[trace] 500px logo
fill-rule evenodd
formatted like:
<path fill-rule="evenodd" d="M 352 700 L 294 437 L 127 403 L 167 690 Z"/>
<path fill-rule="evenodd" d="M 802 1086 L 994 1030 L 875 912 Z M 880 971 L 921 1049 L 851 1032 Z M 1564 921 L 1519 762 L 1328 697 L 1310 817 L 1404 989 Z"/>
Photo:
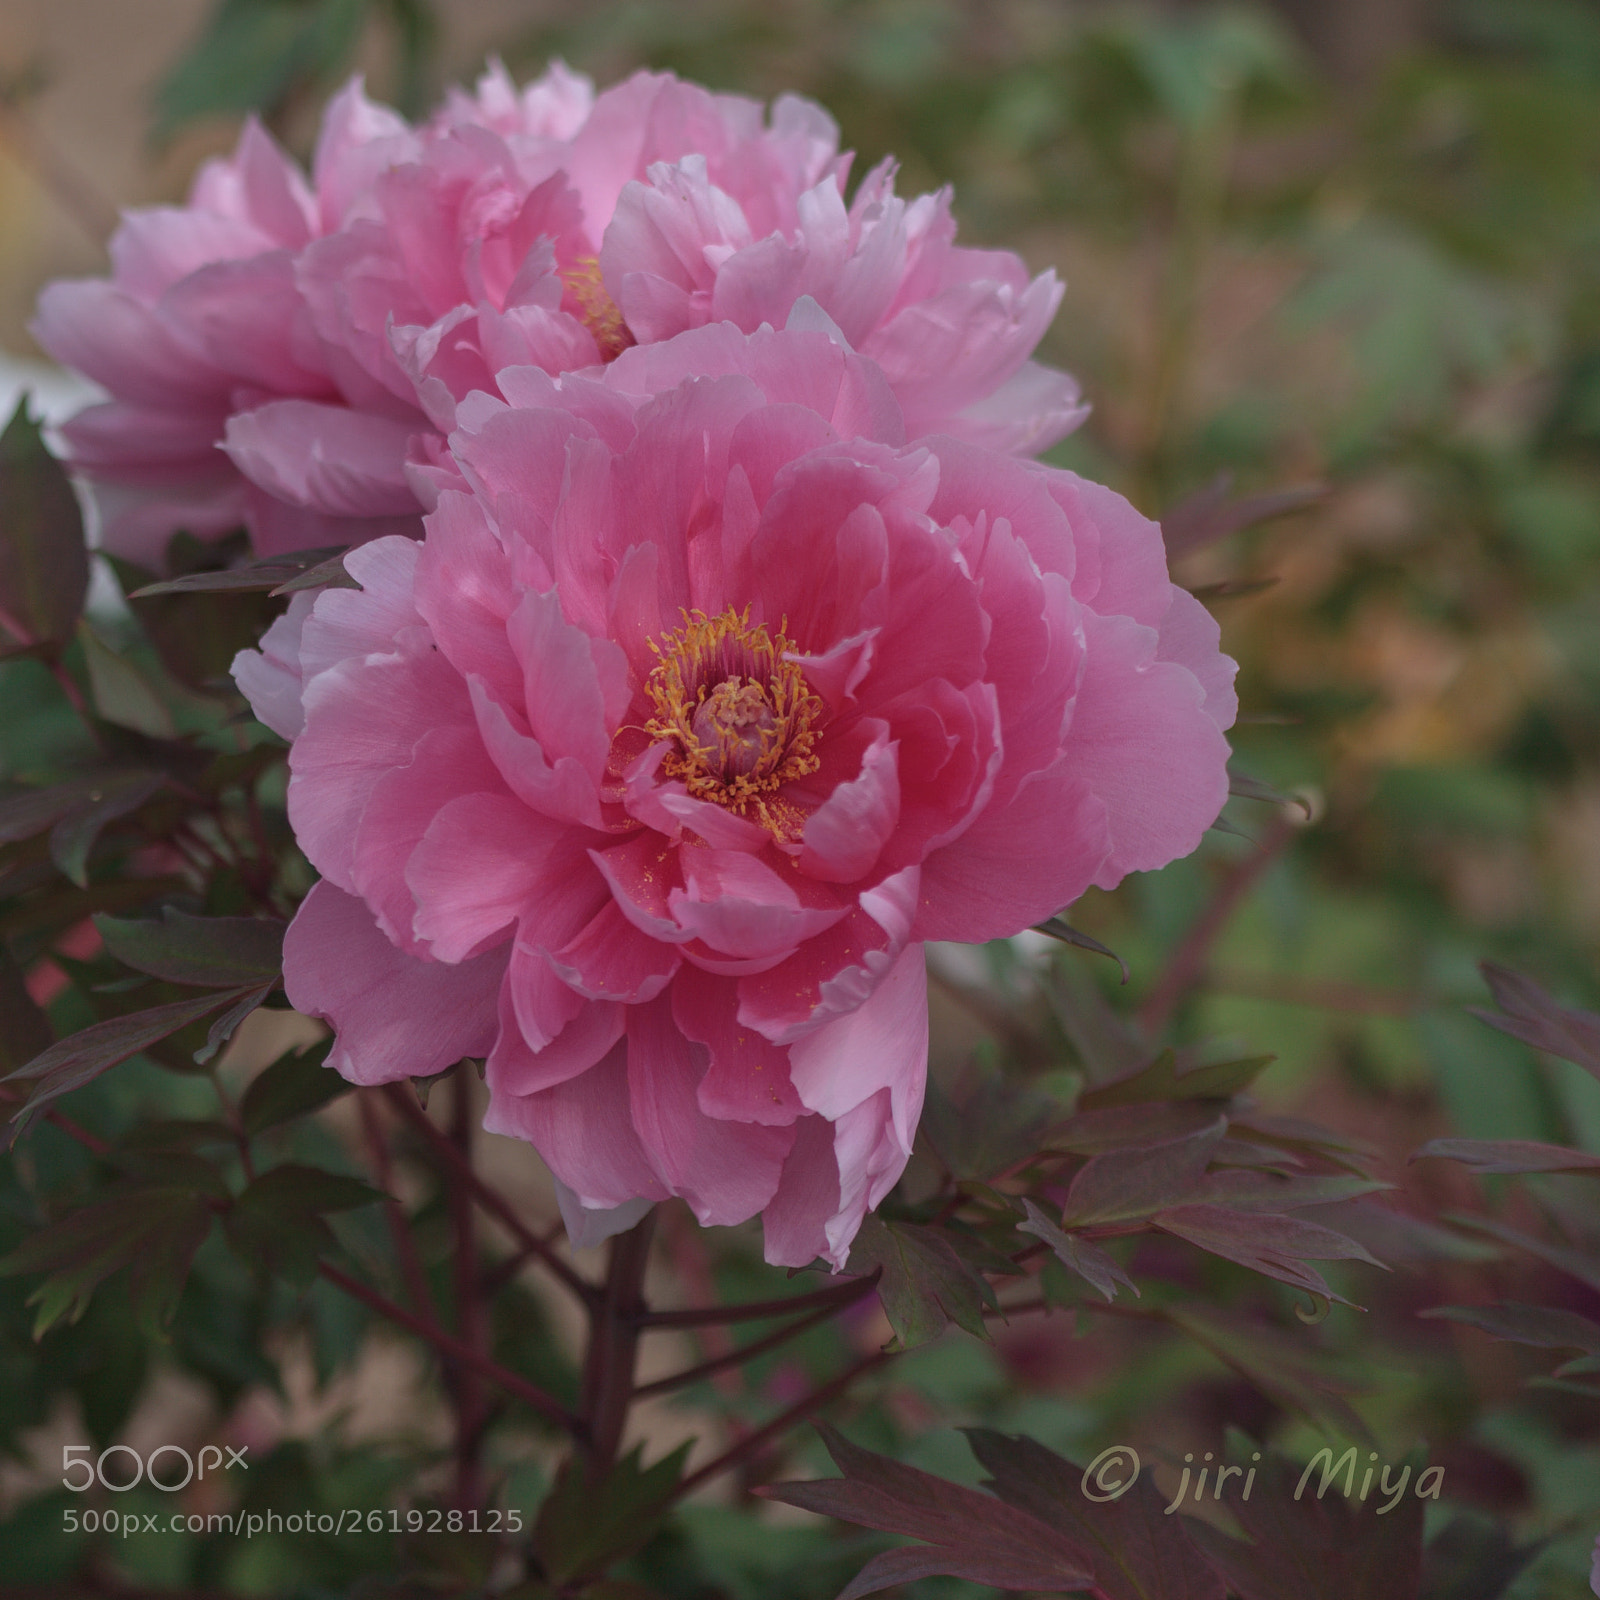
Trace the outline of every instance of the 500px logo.
<path fill-rule="evenodd" d="M 160 1445 L 144 1456 L 126 1444 L 111 1444 L 91 1462 L 92 1447 L 87 1445 L 63 1446 L 63 1486 L 74 1492 L 86 1492 L 97 1484 L 115 1493 L 125 1492 L 145 1480 L 163 1492 L 177 1492 L 195 1478 L 203 1480 L 208 1471 L 228 1471 L 237 1466 L 248 1471 L 247 1447 L 205 1445 L 198 1451 L 198 1460 L 180 1446 Z M 175 1481 L 166 1481 L 156 1473 L 157 1460 L 169 1456 L 176 1459 L 163 1465 L 164 1478 L 175 1478 L 177 1461 L 183 1463 L 184 1475 Z M 120 1481 L 106 1475 L 107 1461 L 123 1455 L 131 1462 L 116 1471 Z"/>

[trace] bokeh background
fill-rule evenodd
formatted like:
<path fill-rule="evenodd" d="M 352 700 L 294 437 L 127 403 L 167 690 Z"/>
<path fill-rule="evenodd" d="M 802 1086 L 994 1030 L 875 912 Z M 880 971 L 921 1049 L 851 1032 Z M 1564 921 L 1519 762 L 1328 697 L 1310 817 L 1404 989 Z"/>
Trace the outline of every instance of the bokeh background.
<path fill-rule="evenodd" d="M 1421 1219 L 1473 1200 L 1473 1182 L 1438 1163 L 1407 1169 L 1408 1152 L 1436 1134 L 1553 1139 L 1600 1153 L 1600 1084 L 1473 1021 L 1486 956 L 1533 973 L 1568 1000 L 1594 1005 L 1600 930 L 1600 5 L 1588 0 L 1295 0 L 1258 6 L 1084 4 L 1058 0 L 647 0 L 612 5 L 436 0 L 7 0 L 0 12 L 0 344 L 11 383 L 39 374 L 26 326 L 37 289 L 53 275 L 99 273 L 117 207 L 179 200 L 199 160 L 231 145 L 246 106 L 304 155 L 325 93 L 352 69 L 412 113 L 496 50 L 519 77 L 558 54 L 602 84 L 644 64 L 762 97 L 796 89 L 824 101 L 864 168 L 893 151 L 903 194 L 953 182 L 963 241 L 1008 246 L 1065 276 L 1068 294 L 1041 355 L 1079 374 L 1094 413 L 1049 459 L 1110 483 L 1154 516 L 1227 481 L 1236 496 L 1305 489 L 1296 509 L 1176 558 L 1181 581 L 1208 592 L 1241 672 L 1240 770 L 1304 798 L 1315 820 L 1295 829 L 1246 801 L 1227 813 L 1254 840 L 1217 835 L 1191 860 L 1079 904 L 1074 920 L 1128 960 L 1131 983 L 1097 972 L 1114 1004 L 1158 1020 L 1176 998 L 1157 979 L 1183 949 L 1199 982 L 1172 1019 L 1187 1037 L 1224 1036 L 1276 1057 L 1263 1097 L 1371 1140 L 1388 1155 L 1402 1214 Z M 1461 1503 L 1547 1546 L 1510 1591 L 1522 1600 L 1583 1594 L 1582 1556 L 1600 1523 L 1600 1405 L 1589 1392 L 1526 1388 L 1528 1353 L 1413 1318 L 1416 1310 L 1491 1279 L 1498 1294 L 1600 1309 L 1600 1281 L 1550 1287 L 1419 1220 L 1386 1243 L 1415 1269 L 1326 1332 L 1373 1395 L 1362 1412 L 1396 1452 L 1423 1437 Z M 1197 1352 L 1070 1336 L 1042 1323 L 981 1346 L 956 1336 L 906 1359 L 866 1425 L 906 1459 L 971 1480 L 953 1423 L 1022 1427 L 1063 1449 L 1134 1436 L 1174 1454 L 1231 1426 L 1260 1427 L 1259 1401 Z M 810 1518 L 770 1527 L 714 1498 L 691 1513 L 676 1595 L 830 1594 Z M 1026 951 L 937 954 L 936 1075 L 1006 1053 L 1007 1019 L 1046 1004 Z M 311 1372 L 296 1425 L 309 1440 L 339 1427 Z M 24 1429 L 3 1489 L 14 1512 L 37 1486 Z M 363 1406 L 409 1393 L 403 1368 L 364 1369 Z M 1595 1249 L 1593 1201 L 1558 1212 L 1569 1243 Z M 716 1411 L 660 1421 L 669 1444 Z M 123 1410 L 147 1403 L 154 1362 Z"/>

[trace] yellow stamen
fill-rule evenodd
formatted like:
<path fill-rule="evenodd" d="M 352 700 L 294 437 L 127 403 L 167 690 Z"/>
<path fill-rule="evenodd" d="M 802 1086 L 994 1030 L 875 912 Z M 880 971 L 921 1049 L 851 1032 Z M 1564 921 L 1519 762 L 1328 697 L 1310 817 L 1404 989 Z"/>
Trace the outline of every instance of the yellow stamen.
<path fill-rule="evenodd" d="M 821 762 L 815 750 L 824 703 L 810 691 L 798 665 L 786 657 L 793 647 L 781 630 L 774 639 L 764 625 L 751 625 L 747 606 L 742 613 L 730 608 L 713 619 L 698 611 L 683 614 L 684 625 L 650 646 L 660 660 L 644 686 L 655 713 L 644 729 L 654 739 L 670 741 L 674 747 L 662 766 L 667 776 L 683 780 L 690 794 L 756 820 L 782 842 L 793 842 L 803 829 L 804 812 L 778 792 L 788 783 L 816 771 Z"/>
<path fill-rule="evenodd" d="M 635 343 L 619 309 L 604 285 L 598 257 L 579 257 L 561 272 L 562 282 L 578 309 L 577 313 L 595 339 L 604 361 L 608 362 Z"/>

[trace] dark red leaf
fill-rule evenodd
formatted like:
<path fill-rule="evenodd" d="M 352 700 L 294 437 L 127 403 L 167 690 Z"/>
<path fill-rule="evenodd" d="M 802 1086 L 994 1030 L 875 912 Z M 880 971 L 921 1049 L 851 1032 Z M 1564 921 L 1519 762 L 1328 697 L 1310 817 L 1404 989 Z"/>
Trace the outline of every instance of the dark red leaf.
<path fill-rule="evenodd" d="M 1417 1313 L 1424 1318 L 1454 1321 L 1477 1328 L 1496 1339 L 1549 1349 L 1577 1349 L 1591 1355 L 1600 1355 L 1600 1325 L 1577 1313 L 1563 1309 L 1508 1302 L 1488 1305 L 1464 1307 L 1456 1306 L 1437 1307 Z"/>
<path fill-rule="evenodd" d="M 1600 1014 L 1563 1006 L 1529 978 L 1495 963 L 1483 962 L 1480 968 L 1502 1012 L 1496 1013 L 1470 1007 L 1473 1014 L 1490 1025 L 1536 1048 L 1574 1062 L 1600 1078 Z"/>
<path fill-rule="evenodd" d="M 0 438 L 0 639 L 21 646 L 43 647 L 52 655 L 70 640 L 88 591 L 89 565 L 79 506 L 63 467 L 48 452 L 25 398 L 20 400 Z"/>
<path fill-rule="evenodd" d="M 1109 1301 L 1114 1300 L 1119 1282 L 1139 1297 L 1139 1290 L 1112 1257 L 1089 1241 L 1073 1237 L 1054 1224 L 1032 1199 L 1023 1198 L 1028 1219 L 1016 1225 L 1018 1231 L 1031 1234 L 1048 1244 L 1062 1264 L 1092 1285 Z"/>
<path fill-rule="evenodd" d="M 1220 1116 L 1199 1131 L 1181 1139 L 1112 1152 L 1092 1158 L 1074 1177 L 1063 1213 L 1062 1225 L 1071 1228 L 1133 1220 L 1173 1206 L 1194 1190 L 1228 1124 Z"/>
<path fill-rule="evenodd" d="M 983 1494 L 855 1446 L 825 1424 L 818 1427 L 843 1478 L 774 1484 L 759 1491 L 763 1496 L 855 1524 L 926 1541 L 927 1547 L 872 1563 L 838 1598 L 850 1600 L 915 1576 L 951 1575 L 1005 1589 L 1059 1592 L 1086 1588 L 1091 1580 L 1076 1545 L 1028 1513 Z"/>
<path fill-rule="evenodd" d="M 1046 1525 L 1092 1569 L 1095 1593 L 1107 1600 L 1224 1600 L 1223 1586 L 1190 1541 L 1187 1519 L 1164 1515 L 1164 1502 L 1147 1477 L 1141 1476 L 1114 1500 L 1097 1500 L 1085 1492 L 1087 1472 L 1029 1438 L 1008 1436 L 985 1429 L 965 1429 L 973 1453 L 992 1477 L 988 1487 L 1008 1505 Z M 1127 1478 L 1126 1467 L 1119 1467 L 1118 1477 Z"/>
<path fill-rule="evenodd" d="M 285 923 L 271 918 L 195 917 L 170 907 L 163 908 L 160 920 L 120 919 L 102 915 L 93 918 L 111 954 L 133 969 L 179 984 L 212 987 L 232 987 L 276 981 L 281 972 Z"/>
<path fill-rule="evenodd" d="M 952 1321 L 977 1337 L 988 1338 L 983 1309 L 998 1304 L 986 1279 L 967 1263 L 940 1230 L 868 1216 L 856 1237 L 845 1269 L 852 1274 L 882 1273 L 877 1288 L 884 1311 L 903 1348 L 910 1348 L 937 1338 Z"/>
<path fill-rule="evenodd" d="M 1507 1174 L 1553 1172 L 1571 1173 L 1600 1172 L 1600 1157 L 1564 1147 L 1528 1140 L 1505 1140 L 1501 1141 L 1447 1138 L 1434 1140 L 1417 1150 L 1411 1159 L 1438 1158 L 1457 1161 L 1485 1174 Z"/>
<path fill-rule="evenodd" d="M 1307 507 L 1326 497 L 1327 487 L 1319 484 L 1296 486 L 1285 490 L 1237 499 L 1228 498 L 1233 474 L 1224 470 L 1208 484 L 1167 510 L 1160 520 L 1169 559 L 1206 547 L 1246 527 Z"/>
<path fill-rule="evenodd" d="M 1334 1294 L 1320 1274 L 1305 1265 L 1305 1260 L 1354 1259 L 1381 1266 L 1361 1244 L 1334 1230 L 1302 1219 L 1268 1213 L 1244 1213 L 1222 1206 L 1202 1204 L 1163 1210 L 1152 1219 L 1155 1226 L 1201 1248 L 1293 1286 L 1348 1304 L 1343 1297 Z"/>
<path fill-rule="evenodd" d="M 1077 1108 L 1084 1113 L 1124 1104 L 1204 1099 L 1227 1099 L 1244 1089 L 1276 1057 L 1268 1055 L 1187 1067 L 1180 1072 L 1177 1054 L 1168 1048 L 1137 1073 L 1085 1091 L 1080 1097 Z"/>

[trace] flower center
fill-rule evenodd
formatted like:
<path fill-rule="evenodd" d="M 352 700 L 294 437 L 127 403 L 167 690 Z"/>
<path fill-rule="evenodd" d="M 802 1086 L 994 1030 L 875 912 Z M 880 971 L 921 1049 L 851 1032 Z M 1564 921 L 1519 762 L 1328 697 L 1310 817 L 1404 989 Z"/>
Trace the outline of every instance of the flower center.
<path fill-rule="evenodd" d="M 609 363 L 635 342 L 618 307 L 604 286 L 598 257 L 586 256 L 575 259 L 560 275 L 567 294 L 576 307 L 576 314 L 589 330 L 596 341 L 603 361 Z"/>
<path fill-rule="evenodd" d="M 684 613 L 684 625 L 650 646 L 660 660 L 644 686 L 655 713 L 644 730 L 673 747 L 662 767 L 668 777 L 682 779 L 690 794 L 752 817 L 784 843 L 800 837 L 805 813 L 778 793 L 786 783 L 816 771 L 821 761 L 814 751 L 823 704 L 809 689 L 798 665 L 785 657 L 793 646 L 781 632 L 773 639 L 765 625 L 751 625 L 748 613 L 730 608 L 712 619 L 700 612 Z"/>

